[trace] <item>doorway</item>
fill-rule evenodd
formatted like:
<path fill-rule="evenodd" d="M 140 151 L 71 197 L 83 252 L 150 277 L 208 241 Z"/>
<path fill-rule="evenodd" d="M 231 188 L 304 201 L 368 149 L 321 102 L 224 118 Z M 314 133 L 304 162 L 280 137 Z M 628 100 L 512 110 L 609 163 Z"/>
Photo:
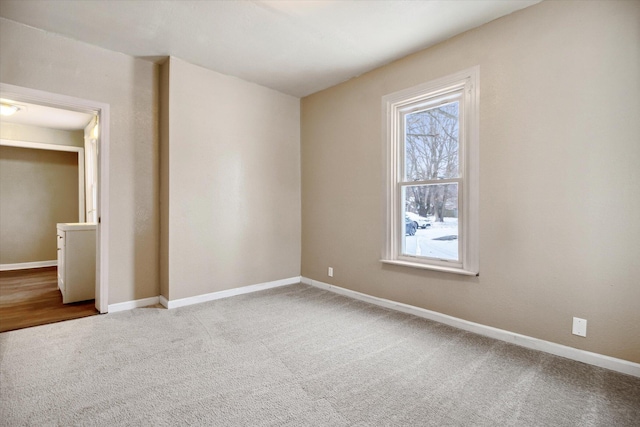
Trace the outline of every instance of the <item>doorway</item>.
<path fill-rule="evenodd" d="M 96 197 L 92 199 L 92 209 L 97 223 L 96 240 L 96 271 L 95 308 L 101 313 L 106 313 L 108 309 L 108 237 L 109 224 L 108 211 L 109 202 L 108 198 L 109 146 L 109 105 L 104 103 L 67 96 L 8 84 L 0 83 L 0 98 L 13 101 L 17 104 L 22 103 L 34 104 L 52 108 L 90 114 L 95 117 L 99 125 L 95 127 L 94 139 L 98 142 L 94 147 L 98 161 L 94 164 L 97 168 Z M 81 218 L 85 217 L 84 209 Z M 85 183 L 83 178 L 83 189 Z"/>
<path fill-rule="evenodd" d="M 63 304 L 61 294 L 58 288 L 57 266 L 27 269 L 0 271 L 0 332 L 8 331 L 90 316 L 98 314 L 93 300 Z"/>

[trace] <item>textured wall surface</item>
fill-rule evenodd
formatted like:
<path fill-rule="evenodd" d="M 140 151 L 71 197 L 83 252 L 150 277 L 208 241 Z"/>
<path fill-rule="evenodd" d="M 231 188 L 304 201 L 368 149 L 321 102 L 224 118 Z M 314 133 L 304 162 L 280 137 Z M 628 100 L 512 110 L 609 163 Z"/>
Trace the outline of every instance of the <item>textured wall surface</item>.
<path fill-rule="evenodd" d="M 159 177 L 157 120 L 158 67 L 154 64 L 29 27 L 4 19 L 0 19 L 0 49 L 2 56 L 0 63 L 0 82 L 106 103 L 110 105 L 110 188 L 108 217 L 110 222 L 109 237 L 109 304 L 158 295 L 158 183 Z"/>
<path fill-rule="evenodd" d="M 0 146 L 0 264 L 9 264 L 57 260 L 56 224 L 60 222 L 77 222 L 79 206 L 78 191 L 78 153 Z"/>
<path fill-rule="evenodd" d="M 162 125 L 162 212 L 163 248 L 161 252 L 162 277 L 164 296 L 172 300 L 233 288 L 300 276 L 300 99 L 267 88 L 196 66 L 172 57 L 162 70 L 162 82 L 170 87 L 163 87 L 162 100 L 168 103 L 168 109 L 163 106 L 161 114 L 169 120 Z"/>
<path fill-rule="evenodd" d="M 640 210 L 640 143 L 640 2 L 612 1 L 570 2 L 549 1 L 522 10 L 335 87 L 302 99 L 302 276 L 541 339 L 640 363 L 640 279 L 640 222 L 636 219 Z M 480 70 L 480 276 L 474 278 L 381 264 L 383 187 L 381 127 L 381 96 L 462 70 L 479 64 Z M 571 335 L 572 316 L 588 319 L 587 338 Z M 334 267 L 334 278 L 327 277 L 327 266 Z"/>
<path fill-rule="evenodd" d="M 0 170 L 0 264 L 9 264 L 42 261 L 52 261 L 57 259 L 55 238 L 56 224 L 60 222 L 78 222 L 78 154 L 74 153 L 7 147 L 1 147 Z M 84 147 L 83 130 L 69 131 L 0 121 L 0 138 L 8 140 L 34 142 L 57 145 Z"/>

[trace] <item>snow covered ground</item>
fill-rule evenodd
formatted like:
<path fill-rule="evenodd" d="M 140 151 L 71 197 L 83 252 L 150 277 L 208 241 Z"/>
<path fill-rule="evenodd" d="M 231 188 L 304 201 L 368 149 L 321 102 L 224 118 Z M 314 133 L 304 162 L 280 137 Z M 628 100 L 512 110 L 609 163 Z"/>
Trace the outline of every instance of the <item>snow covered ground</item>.
<path fill-rule="evenodd" d="M 443 222 L 431 222 L 431 226 L 417 231 L 415 236 L 405 236 L 405 248 L 404 253 L 410 255 L 436 258 L 441 259 L 454 260 L 458 260 L 458 238 L 453 238 L 450 240 L 433 240 L 440 238 L 458 235 L 458 218 L 445 218 Z"/>

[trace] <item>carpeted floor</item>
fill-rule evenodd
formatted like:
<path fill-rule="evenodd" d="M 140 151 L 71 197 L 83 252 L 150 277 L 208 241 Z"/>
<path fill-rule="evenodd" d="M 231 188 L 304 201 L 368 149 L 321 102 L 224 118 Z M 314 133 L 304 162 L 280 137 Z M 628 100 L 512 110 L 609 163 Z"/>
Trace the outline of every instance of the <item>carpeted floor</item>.
<path fill-rule="evenodd" d="M 387 310 L 304 285 L 293 285 L 177 309 L 147 308 L 81 319 L 0 334 L 1 426 L 36 425 L 155 425 L 282 426 L 640 426 L 640 379 L 504 343 L 412 316 Z"/>

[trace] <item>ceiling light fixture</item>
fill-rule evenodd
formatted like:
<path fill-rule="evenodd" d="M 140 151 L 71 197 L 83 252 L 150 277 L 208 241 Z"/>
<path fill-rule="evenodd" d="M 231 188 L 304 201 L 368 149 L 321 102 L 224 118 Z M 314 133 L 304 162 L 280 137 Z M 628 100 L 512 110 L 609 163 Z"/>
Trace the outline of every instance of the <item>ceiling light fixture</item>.
<path fill-rule="evenodd" d="M 5 116 L 10 116 L 12 115 L 21 109 L 19 106 L 11 104 L 5 103 L 4 102 L 0 104 L 0 115 Z"/>

